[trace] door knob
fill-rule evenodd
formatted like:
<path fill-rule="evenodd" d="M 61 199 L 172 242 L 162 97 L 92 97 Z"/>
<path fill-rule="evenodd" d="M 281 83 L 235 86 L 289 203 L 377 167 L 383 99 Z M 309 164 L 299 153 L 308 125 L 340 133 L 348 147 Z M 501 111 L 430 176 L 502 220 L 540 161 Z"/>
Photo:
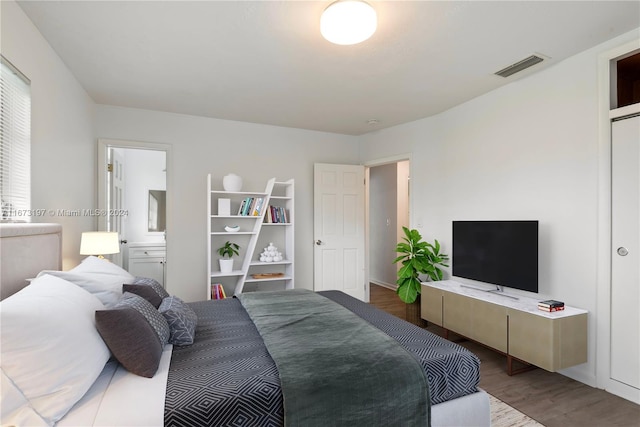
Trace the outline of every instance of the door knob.
<path fill-rule="evenodd" d="M 318 246 L 323 244 L 323 243 L 322 241 L 318 239 L 318 240 L 315 241 L 315 244 L 318 245 Z"/>
<path fill-rule="evenodd" d="M 618 255 L 623 256 L 629 255 L 627 254 L 629 253 L 628 251 L 625 247 L 619 247 L 617 250 Z"/>

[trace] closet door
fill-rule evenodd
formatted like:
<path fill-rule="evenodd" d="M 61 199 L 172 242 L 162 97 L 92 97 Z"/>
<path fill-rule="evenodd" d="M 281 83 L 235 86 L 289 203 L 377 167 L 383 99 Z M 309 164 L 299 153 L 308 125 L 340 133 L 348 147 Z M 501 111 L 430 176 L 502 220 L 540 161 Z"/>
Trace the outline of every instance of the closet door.
<path fill-rule="evenodd" d="M 636 116 L 612 122 L 612 277 L 611 302 L 611 379 L 640 390 L 640 309 L 640 220 L 640 117 Z"/>

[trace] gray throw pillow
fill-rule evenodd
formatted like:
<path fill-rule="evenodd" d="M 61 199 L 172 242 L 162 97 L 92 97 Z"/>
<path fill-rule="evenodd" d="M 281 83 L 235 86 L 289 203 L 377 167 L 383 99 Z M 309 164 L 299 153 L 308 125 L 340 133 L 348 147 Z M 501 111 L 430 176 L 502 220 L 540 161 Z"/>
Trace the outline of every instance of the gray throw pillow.
<path fill-rule="evenodd" d="M 149 302 L 157 309 L 162 302 L 162 298 L 152 286 L 139 284 L 123 284 L 122 289 L 123 293 L 128 292 L 135 294 L 143 298 Z"/>
<path fill-rule="evenodd" d="M 112 354 L 122 365 L 127 370 L 137 375 L 148 378 L 153 377 L 157 371 L 163 350 L 155 331 L 140 312 L 132 308 L 119 308 L 108 310 L 100 310 L 95 312 L 96 327 Z"/>
<path fill-rule="evenodd" d="M 170 335 L 169 342 L 174 345 L 181 346 L 193 344 L 195 336 L 195 330 L 197 323 L 197 316 L 193 309 L 176 296 L 172 296 L 164 298 L 158 310 L 163 315 L 170 327 Z"/>
<path fill-rule="evenodd" d="M 117 303 L 113 308 L 132 308 L 142 314 L 156 333 L 162 347 L 168 342 L 170 334 L 170 329 L 168 324 L 164 317 L 145 299 L 137 295 L 127 292 L 125 292 Z"/>
<path fill-rule="evenodd" d="M 111 310 L 99 310 L 95 312 L 96 326 L 98 331 L 116 359 L 129 371 L 144 377 L 152 377 L 156 372 L 164 346 L 168 341 L 170 334 L 169 325 L 165 319 L 150 303 L 140 296 L 127 292 L 125 292 Z"/>
<path fill-rule="evenodd" d="M 145 277 L 136 277 L 132 283 L 132 284 L 139 285 L 145 285 L 149 286 L 159 295 L 161 299 L 163 299 L 170 296 L 168 292 L 164 288 L 161 284 L 154 279 Z"/>

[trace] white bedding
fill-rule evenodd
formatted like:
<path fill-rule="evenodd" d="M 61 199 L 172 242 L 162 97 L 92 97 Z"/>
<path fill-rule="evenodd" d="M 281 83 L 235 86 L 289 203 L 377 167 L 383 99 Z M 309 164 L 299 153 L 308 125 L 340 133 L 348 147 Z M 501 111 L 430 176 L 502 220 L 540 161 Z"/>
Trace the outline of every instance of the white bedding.
<path fill-rule="evenodd" d="M 116 361 L 111 361 L 106 364 L 104 369 L 94 384 L 81 400 L 55 425 L 60 426 L 107 426 L 111 427 L 120 426 L 139 427 L 143 426 L 156 427 L 164 425 L 164 403 L 169 367 L 173 346 L 169 343 L 164 349 L 157 373 L 151 378 L 146 378 L 135 375 L 127 371 Z"/>

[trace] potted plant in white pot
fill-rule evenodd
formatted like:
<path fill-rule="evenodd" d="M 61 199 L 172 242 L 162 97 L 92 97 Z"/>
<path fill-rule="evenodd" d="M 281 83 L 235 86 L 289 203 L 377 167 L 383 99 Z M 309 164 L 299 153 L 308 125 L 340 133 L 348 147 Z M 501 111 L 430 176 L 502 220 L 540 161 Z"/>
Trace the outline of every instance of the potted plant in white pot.
<path fill-rule="evenodd" d="M 425 323 L 420 316 L 420 304 L 421 282 L 420 275 L 425 274 L 432 280 L 437 281 L 442 280 L 443 274 L 440 267 L 448 267 L 448 255 L 440 253 L 441 248 L 439 243 L 436 239 L 433 244 L 422 240 L 420 233 L 416 230 L 403 227 L 405 235 L 402 242 L 397 243 L 396 252 L 400 255 L 392 262 L 396 263 L 401 262 L 402 266 L 397 272 L 397 293 L 401 300 L 407 304 L 407 320 L 415 324 L 421 325 Z"/>
<path fill-rule="evenodd" d="M 239 255 L 238 251 L 240 248 L 238 244 L 227 241 L 223 246 L 218 249 L 218 254 L 222 257 L 219 260 L 220 269 L 221 273 L 228 273 L 232 272 L 233 268 L 233 255 Z"/>

